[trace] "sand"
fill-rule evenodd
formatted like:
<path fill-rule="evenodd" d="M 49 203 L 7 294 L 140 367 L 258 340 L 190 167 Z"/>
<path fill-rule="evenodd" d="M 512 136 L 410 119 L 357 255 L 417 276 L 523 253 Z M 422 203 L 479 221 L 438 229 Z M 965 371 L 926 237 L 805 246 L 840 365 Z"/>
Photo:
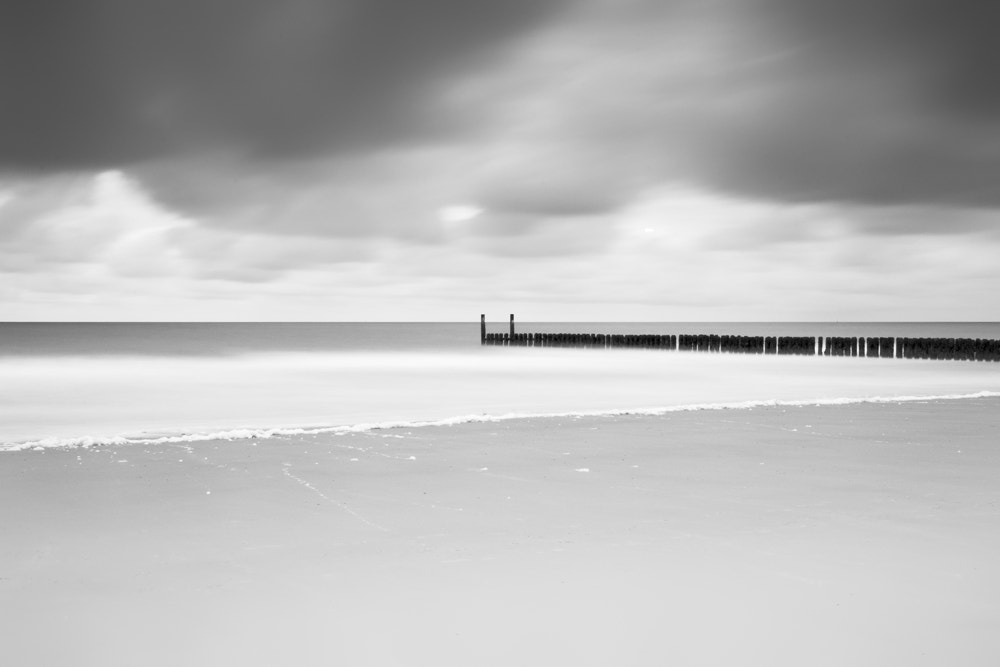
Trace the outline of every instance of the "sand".
<path fill-rule="evenodd" d="M 689 412 L 666 415 L 540 419 L 263 440 L 0 453 L 0 664 L 11 665 L 770 665 L 1000 665 L 1000 399 L 970 400 Z"/>

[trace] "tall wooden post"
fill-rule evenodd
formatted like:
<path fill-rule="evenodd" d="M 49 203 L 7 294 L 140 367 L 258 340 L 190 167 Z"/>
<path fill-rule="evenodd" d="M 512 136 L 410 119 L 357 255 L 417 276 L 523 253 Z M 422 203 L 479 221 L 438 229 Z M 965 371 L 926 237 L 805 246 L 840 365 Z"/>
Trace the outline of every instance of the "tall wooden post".
<path fill-rule="evenodd" d="M 510 331 L 509 331 L 511 339 L 513 339 L 515 334 L 514 318 L 514 314 L 510 314 Z"/>
<path fill-rule="evenodd" d="M 481 314 L 481 344 L 485 345 L 486 339 L 486 327 L 485 314 Z"/>

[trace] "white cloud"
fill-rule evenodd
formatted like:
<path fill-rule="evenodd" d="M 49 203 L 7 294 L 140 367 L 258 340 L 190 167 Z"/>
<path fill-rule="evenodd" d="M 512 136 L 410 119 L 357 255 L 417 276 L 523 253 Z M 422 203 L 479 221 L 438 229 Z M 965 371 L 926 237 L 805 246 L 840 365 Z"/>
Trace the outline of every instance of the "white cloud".
<path fill-rule="evenodd" d="M 0 244 L 0 268 L 4 273 L 0 297 L 6 318 L 17 319 L 464 319 L 477 312 L 517 312 L 522 319 L 739 320 L 826 319 L 998 319 L 997 306 L 981 296 L 999 289 L 995 233 L 979 223 L 980 212 L 945 210 L 937 212 L 973 232 L 950 237 L 947 244 L 930 234 L 859 234 L 857 220 L 894 222 L 901 214 L 895 209 L 786 204 L 750 200 L 677 185 L 649 190 L 619 211 L 602 215 L 526 218 L 519 229 L 488 210 L 454 228 L 447 243 L 419 243 L 407 238 L 341 238 L 231 231 L 174 213 L 153 202 L 127 174 L 105 173 L 39 189 L 47 208 L 15 192 L 0 213 L 33 211 L 34 218 L 9 220 L 18 229 Z"/>
<path fill-rule="evenodd" d="M 471 220 L 483 213 L 483 209 L 472 205 L 464 204 L 456 204 L 443 207 L 438 210 L 438 215 L 442 222 L 449 223 L 459 223 Z"/>

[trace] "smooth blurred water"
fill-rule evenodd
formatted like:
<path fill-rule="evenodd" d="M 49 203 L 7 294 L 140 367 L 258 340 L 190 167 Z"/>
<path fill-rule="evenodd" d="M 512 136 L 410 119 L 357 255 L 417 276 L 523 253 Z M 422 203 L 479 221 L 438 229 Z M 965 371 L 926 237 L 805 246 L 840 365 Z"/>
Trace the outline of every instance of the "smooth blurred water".
<path fill-rule="evenodd" d="M 266 352 L 451 350 L 479 348 L 479 325 L 477 321 L 457 323 L 387 323 L 383 322 L 331 323 L 0 323 L 0 359 L 11 356 L 145 355 L 150 356 L 214 356 Z M 1000 338 L 1000 323 L 738 323 L 657 322 L 653 323 L 515 323 L 519 332 L 650 334 L 706 334 L 783 336 L 886 336 Z M 505 321 L 487 323 L 490 332 L 507 332 L 509 324 Z"/>
<path fill-rule="evenodd" d="M 881 397 L 961 395 L 1000 391 L 1000 363 L 686 353 L 660 351 L 481 347 L 478 323 L 200 324 L 0 324 L 0 444 L 46 440 L 50 445 L 88 436 L 100 441 L 117 436 L 200 434 L 236 429 L 267 429 L 428 421 L 522 414 L 550 414 L 636 410 L 760 401 L 827 401 Z M 518 325 L 520 331 L 646 333 L 737 333 L 749 335 L 896 335 L 1000 338 L 998 324 L 628 323 L 525 324 Z M 490 326 L 491 331 L 506 331 L 506 322 Z"/>

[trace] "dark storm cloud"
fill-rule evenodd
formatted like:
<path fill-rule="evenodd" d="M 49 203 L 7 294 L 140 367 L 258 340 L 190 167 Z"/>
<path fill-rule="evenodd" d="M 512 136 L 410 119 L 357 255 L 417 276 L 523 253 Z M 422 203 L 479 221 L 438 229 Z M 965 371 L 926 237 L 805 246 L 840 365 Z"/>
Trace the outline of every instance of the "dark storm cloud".
<path fill-rule="evenodd" d="M 776 57 L 759 65 L 752 63 L 723 78 L 732 89 L 755 88 L 765 102 L 751 109 L 705 108 L 705 116 L 687 118 L 694 132 L 681 141 L 699 178 L 715 186 L 740 193 L 796 201 L 845 201 L 880 204 L 921 203 L 994 206 L 1000 204 L 1000 141 L 1000 42 L 995 37 L 995 27 L 1000 24 L 1000 4 L 978 0 L 958 3 L 935 0 L 853 0 L 830 2 L 815 0 L 759 0 L 740 13 L 738 20 L 756 31 L 759 45 L 770 44 Z"/>
<path fill-rule="evenodd" d="M 515 162 L 516 166 L 490 172 L 487 168 L 481 184 L 474 190 L 473 199 L 487 209 L 508 214 L 541 217 L 576 217 L 609 214 L 629 203 L 629 198 L 635 193 L 637 182 L 629 177 L 633 171 L 626 163 L 630 161 L 627 145 L 619 146 L 612 145 L 598 155 L 588 145 L 600 143 L 591 137 L 582 137 L 572 144 L 554 146 L 542 151 L 538 146 L 527 147 Z M 622 165 L 618 173 L 609 173 L 608 165 Z"/>
<path fill-rule="evenodd" d="M 488 209 L 516 215 L 521 214 L 536 217 L 570 217 L 611 213 L 625 202 L 621 199 L 616 197 L 616 193 L 598 190 L 587 190 L 581 187 L 571 189 L 562 187 L 547 191 L 544 184 L 522 187 L 518 184 L 498 183 L 494 191 L 485 193 L 476 199 Z"/>
<path fill-rule="evenodd" d="M 548 218 L 540 218 L 536 215 L 500 214 L 486 213 L 468 224 L 463 242 L 467 247 L 485 255 L 513 258 L 550 258 L 601 254 L 614 240 L 614 231 L 605 218 L 598 217 L 561 215 Z"/>
<path fill-rule="evenodd" d="M 1000 5 L 989 0 L 969 0 L 958 3 L 945 0 L 851 0 L 834 2 L 815 0 L 764 0 L 772 18 L 801 50 L 803 56 L 843 67 L 876 68 L 889 77 L 898 73 L 897 85 L 915 84 L 911 100 L 926 110 L 969 120 L 984 120 L 995 122 L 1000 111 L 1000 88 L 997 84 L 1000 67 L 1000 46 L 996 38 L 996 29 L 1000 22 Z"/>
<path fill-rule="evenodd" d="M 53 170 L 122 167 L 161 204 L 210 226 L 239 230 L 349 238 L 387 236 L 421 242 L 447 241 L 434 212 L 451 204 L 472 204 L 490 213 L 470 227 L 497 244 L 548 232 L 556 219 L 609 218 L 660 187 L 681 183 L 711 193 L 778 202 L 823 202 L 860 207 L 903 207 L 901 215 L 857 216 L 863 231 L 885 234 L 921 232 L 975 233 L 991 224 L 985 216 L 973 226 L 947 223 L 947 209 L 1000 207 L 1000 47 L 991 32 L 1000 22 L 1000 6 L 978 0 L 947 3 L 934 0 L 505 0 L 291 0 L 283 3 L 263 0 L 78 0 L 51 10 L 52 3 L 25 0 L 0 3 L 0 168 Z M 909 216 L 910 209 L 931 204 L 943 215 Z"/>
<path fill-rule="evenodd" d="M 482 188 L 484 202 L 502 210 L 549 215 L 561 211 L 612 211 L 656 185 L 678 182 L 745 197 L 786 202 L 828 202 L 883 206 L 1000 207 L 1000 43 L 993 31 L 1000 22 L 1000 4 L 980 1 L 953 3 L 930 0 L 725 0 L 711 1 L 596 3 L 597 10 L 552 39 L 571 53 L 535 93 L 538 97 L 564 98 L 562 105 L 537 105 L 550 114 L 549 136 L 538 133 L 539 145 L 549 140 L 553 155 L 538 159 L 536 148 L 522 164 Z M 911 233 L 914 227 L 900 219 L 900 233 Z"/>
<path fill-rule="evenodd" d="M 437 82 L 480 62 L 510 39 L 538 23 L 559 1 L 519 0 L 335 0 L 78 0 L 62 3 L 14 0 L 0 4 L 0 162 L 16 168 L 104 168 L 185 152 L 215 149 L 262 156 L 357 148 L 458 130 L 462 119 L 434 117 L 432 103 Z"/>

